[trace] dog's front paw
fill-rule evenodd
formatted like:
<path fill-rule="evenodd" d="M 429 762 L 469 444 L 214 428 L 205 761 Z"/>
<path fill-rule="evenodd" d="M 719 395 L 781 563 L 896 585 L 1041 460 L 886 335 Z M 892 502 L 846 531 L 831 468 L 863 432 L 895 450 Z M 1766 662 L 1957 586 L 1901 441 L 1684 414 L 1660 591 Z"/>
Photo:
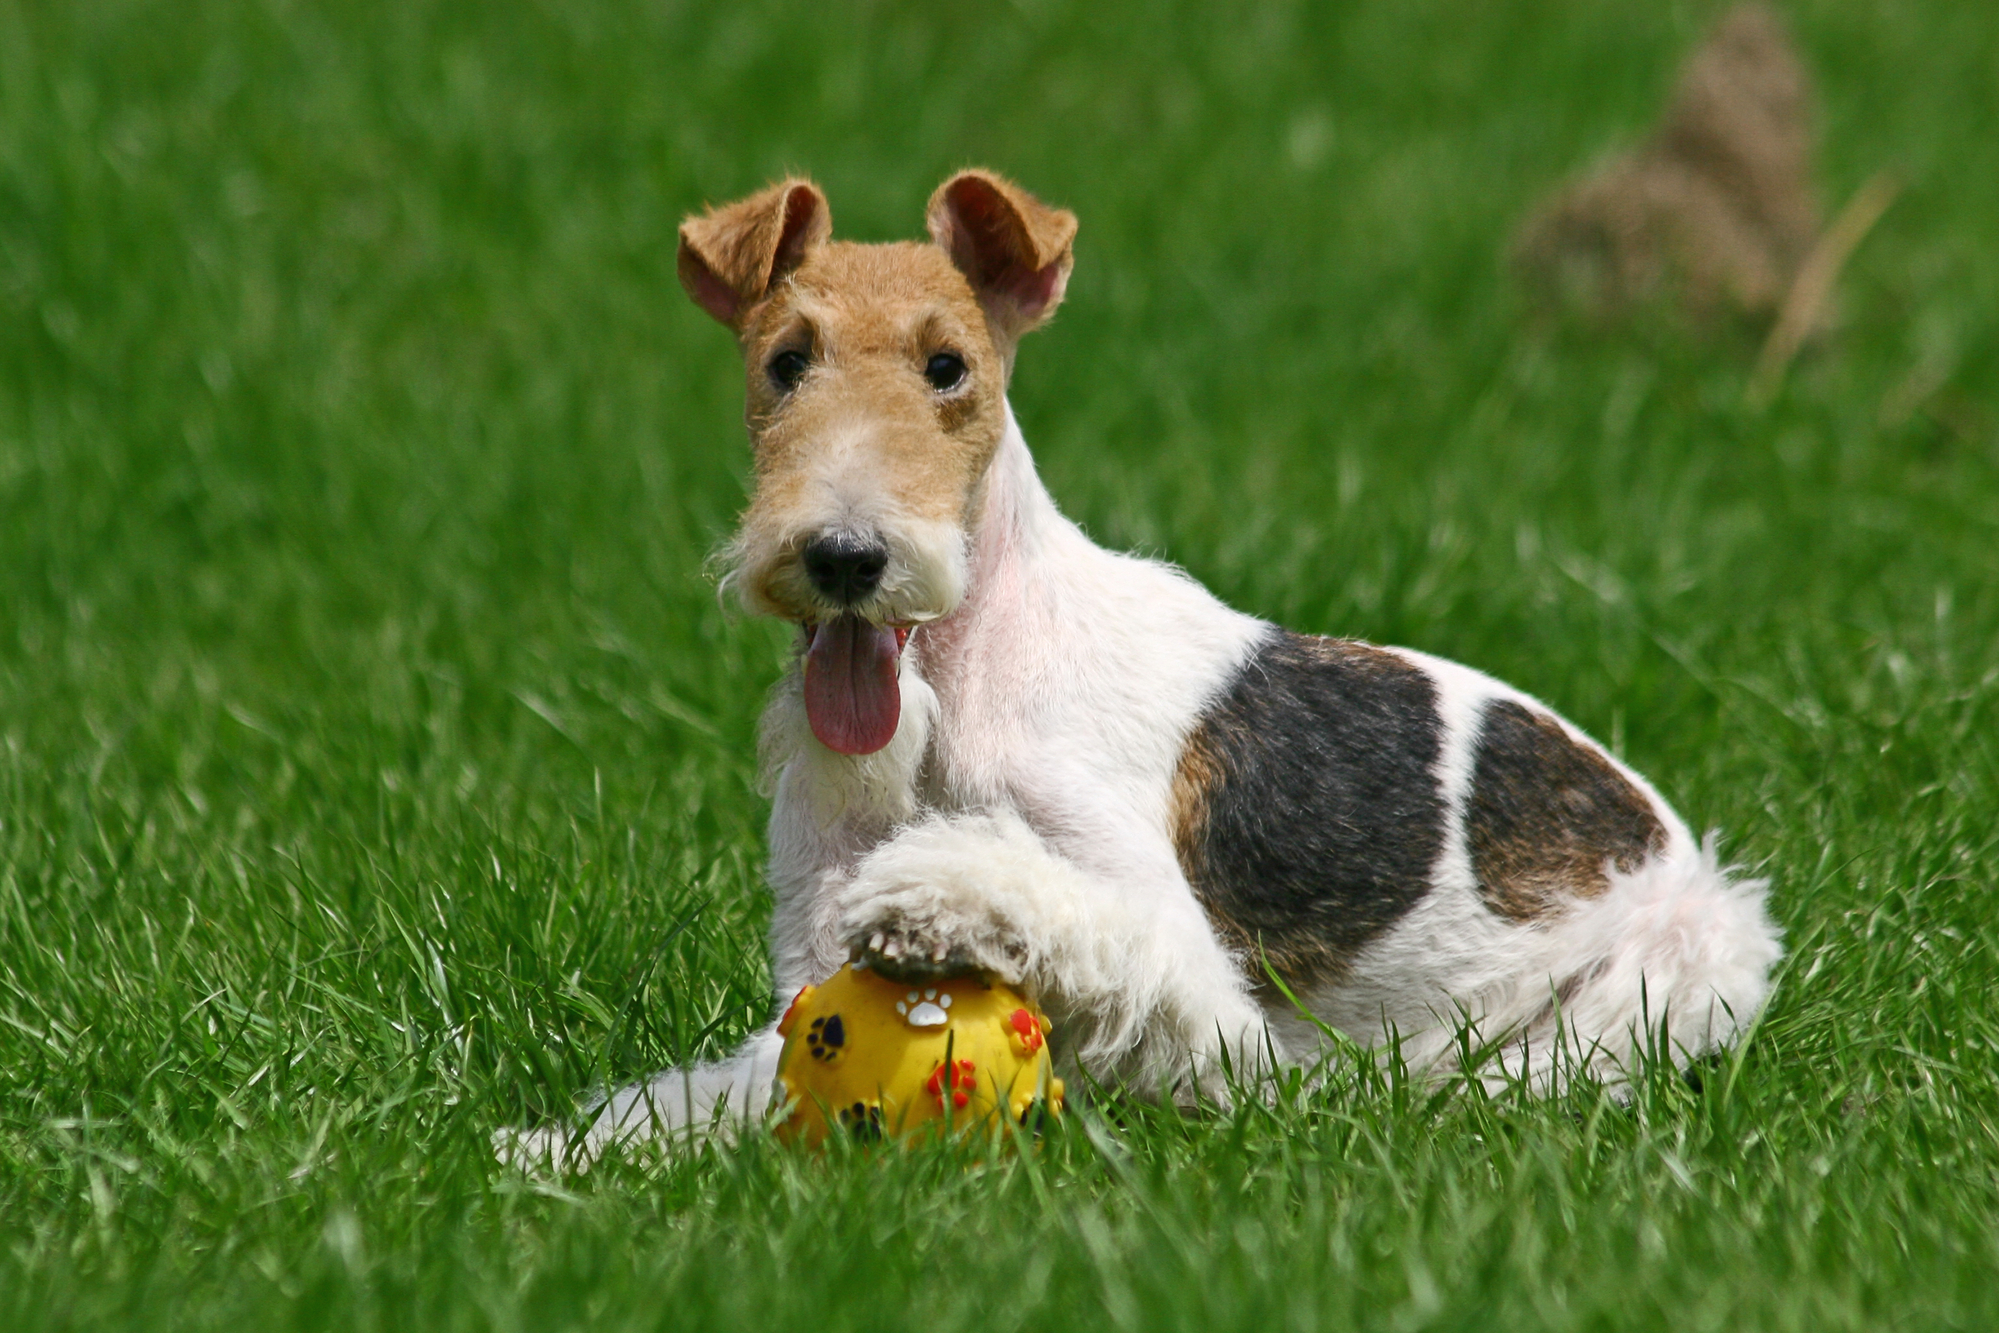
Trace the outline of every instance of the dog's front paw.
<path fill-rule="evenodd" d="M 848 941 L 849 957 L 856 967 L 866 968 L 897 981 L 913 984 L 932 981 L 976 971 L 992 971 L 967 947 L 924 938 L 923 932 L 899 926 L 872 932 L 864 940 L 857 935 Z"/>
<path fill-rule="evenodd" d="M 976 970 L 1015 985 L 1024 980 L 1030 968 L 1031 907 L 1018 899 L 1016 876 L 990 854 L 989 840 L 966 836 L 940 820 L 883 846 L 864 860 L 840 898 L 840 932 L 853 960 L 902 982 L 926 981 Z"/>

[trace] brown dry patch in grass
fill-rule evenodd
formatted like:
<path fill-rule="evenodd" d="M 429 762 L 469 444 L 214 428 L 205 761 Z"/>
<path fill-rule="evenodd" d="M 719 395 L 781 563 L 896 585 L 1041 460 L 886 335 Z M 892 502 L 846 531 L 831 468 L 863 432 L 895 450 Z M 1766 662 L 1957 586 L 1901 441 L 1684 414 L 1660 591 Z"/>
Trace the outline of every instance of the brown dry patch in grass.
<path fill-rule="evenodd" d="M 1512 257 L 1540 301 L 1598 318 L 1619 317 L 1639 307 L 1667 302 L 1699 326 L 1732 312 L 1764 321 L 1778 312 L 1812 249 L 1821 222 L 1811 176 L 1814 143 L 1811 82 L 1782 21 L 1768 7 L 1751 2 L 1729 12 L 1687 59 L 1661 123 L 1643 144 L 1560 189 L 1529 217 L 1515 239 Z"/>

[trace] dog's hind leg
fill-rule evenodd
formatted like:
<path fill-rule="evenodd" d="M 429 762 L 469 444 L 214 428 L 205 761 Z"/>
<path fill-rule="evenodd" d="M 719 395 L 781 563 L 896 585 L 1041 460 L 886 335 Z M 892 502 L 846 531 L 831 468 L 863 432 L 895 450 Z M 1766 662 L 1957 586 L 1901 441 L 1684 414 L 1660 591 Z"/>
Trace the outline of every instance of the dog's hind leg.
<path fill-rule="evenodd" d="M 782 1040 L 773 1026 L 757 1032 L 731 1058 L 662 1073 L 648 1081 L 618 1090 L 571 1125 L 559 1125 L 536 1130 L 501 1130 L 495 1137 L 495 1149 L 502 1160 L 526 1170 L 586 1168 L 613 1145 L 718 1132 L 726 1135 L 761 1118 L 769 1109 Z"/>

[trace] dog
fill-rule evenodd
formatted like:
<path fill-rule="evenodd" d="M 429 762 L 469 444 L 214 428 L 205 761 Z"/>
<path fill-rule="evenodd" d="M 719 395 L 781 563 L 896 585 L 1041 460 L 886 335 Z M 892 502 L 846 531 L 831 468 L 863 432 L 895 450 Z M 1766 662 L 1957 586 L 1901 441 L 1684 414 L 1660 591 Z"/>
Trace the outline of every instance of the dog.
<path fill-rule="evenodd" d="M 1650 1042 L 1685 1060 L 1731 1041 L 1761 1008 L 1781 946 L 1761 882 L 1726 870 L 1645 780 L 1540 703 L 1476 671 L 1416 651 L 1296 634 L 1229 608 L 1174 566 L 1101 549 L 1056 509 L 1006 401 L 1019 339 L 1056 312 L 1071 272 L 1077 220 L 991 171 L 964 170 L 930 199 L 927 243 L 834 242 L 825 195 L 795 177 L 682 223 L 677 273 L 694 302 L 736 334 L 744 357 L 755 492 L 722 559 L 724 595 L 800 627 L 798 654 L 762 720 L 762 759 L 773 799 L 768 854 L 776 1005 L 851 962 L 909 982 L 974 969 L 1028 990 L 1053 1017 L 1062 1064 L 1157 1096 L 1196 1100 L 1319 1049 L 1326 1027 L 1365 1045 L 1393 1040 L 1412 1067 L 1449 1071 L 1469 1023 L 1513 1071 L 1549 1087 L 1567 1068 L 1619 1072 Z M 514 1156 L 590 1155 L 609 1142 L 753 1121 L 767 1110 L 781 1041 L 773 1025 L 725 1061 L 671 1072 L 610 1097 L 579 1125 L 511 1138 Z"/>

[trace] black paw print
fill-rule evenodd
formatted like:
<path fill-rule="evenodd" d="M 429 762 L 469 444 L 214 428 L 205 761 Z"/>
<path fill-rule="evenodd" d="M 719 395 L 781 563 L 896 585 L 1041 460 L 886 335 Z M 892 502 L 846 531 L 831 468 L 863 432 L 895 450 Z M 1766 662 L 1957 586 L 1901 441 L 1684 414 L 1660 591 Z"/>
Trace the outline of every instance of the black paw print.
<path fill-rule="evenodd" d="M 862 1142 L 876 1142 L 883 1138 L 882 1113 L 879 1105 L 857 1102 L 848 1107 L 841 1108 L 838 1112 L 838 1119 L 855 1140 Z"/>
<path fill-rule="evenodd" d="M 820 1061 L 830 1063 L 836 1060 L 841 1053 L 845 1041 L 844 1026 L 840 1016 L 837 1014 L 812 1020 L 807 1038 L 811 1055 Z"/>

